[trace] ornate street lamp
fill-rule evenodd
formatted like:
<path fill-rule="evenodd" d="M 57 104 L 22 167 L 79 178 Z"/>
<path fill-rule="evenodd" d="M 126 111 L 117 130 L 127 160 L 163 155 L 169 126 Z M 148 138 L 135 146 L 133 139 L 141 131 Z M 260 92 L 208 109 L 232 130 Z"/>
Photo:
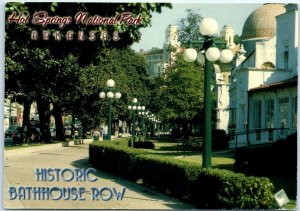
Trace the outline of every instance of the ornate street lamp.
<path fill-rule="evenodd" d="M 121 93 L 115 90 L 115 81 L 111 79 L 110 78 L 107 82 L 107 86 L 108 92 L 106 93 L 102 91 L 99 95 L 100 98 L 103 99 L 106 97 L 107 97 L 109 101 L 108 114 L 108 140 L 111 140 L 112 121 L 111 113 L 112 107 L 112 99 L 115 97 L 117 99 L 121 98 Z"/>
<path fill-rule="evenodd" d="M 134 98 L 132 102 L 132 105 L 129 105 L 128 108 L 131 112 L 132 111 L 133 118 L 131 131 L 132 135 L 132 136 L 134 139 L 135 142 L 135 111 L 138 109 L 139 105 L 137 108 L 136 103 L 138 102 L 137 98 Z"/>
<path fill-rule="evenodd" d="M 204 36 L 204 41 L 198 54 L 196 50 L 192 48 L 187 48 L 183 54 L 185 61 L 189 62 L 193 62 L 197 59 L 200 63 L 204 61 L 205 65 L 204 100 L 204 133 L 203 156 L 203 160 L 202 164 L 203 168 L 211 168 L 211 156 L 212 146 L 211 139 L 212 141 L 211 128 L 211 89 L 212 67 L 212 62 L 219 60 L 224 63 L 228 63 L 232 61 L 233 57 L 232 51 L 228 49 L 223 49 L 220 53 L 220 51 L 214 44 L 213 36 L 218 32 L 218 23 L 214 19 L 210 18 L 204 18 L 199 25 L 199 29 L 200 33 Z"/>
<path fill-rule="evenodd" d="M 141 106 L 141 110 L 138 114 L 142 117 L 142 122 L 141 127 L 142 125 L 141 131 L 144 138 L 145 127 L 145 123 L 144 118 L 146 114 L 147 116 L 148 112 L 145 112 L 145 108 L 146 110 L 145 106 Z"/>

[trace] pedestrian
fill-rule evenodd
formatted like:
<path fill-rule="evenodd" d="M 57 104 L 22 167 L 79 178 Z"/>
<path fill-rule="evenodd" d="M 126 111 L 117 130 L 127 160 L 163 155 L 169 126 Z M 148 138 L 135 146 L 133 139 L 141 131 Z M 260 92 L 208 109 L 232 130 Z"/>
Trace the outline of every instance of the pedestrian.
<path fill-rule="evenodd" d="M 108 128 L 109 127 L 105 126 L 103 128 L 102 134 L 103 132 L 103 140 L 108 140 Z"/>
<path fill-rule="evenodd" d="M 99 130 L 96 129 L 94 130 L 92 136 L 93 134 L 94 141 L 99 141 L 100 137 L 100 133 Z"/>

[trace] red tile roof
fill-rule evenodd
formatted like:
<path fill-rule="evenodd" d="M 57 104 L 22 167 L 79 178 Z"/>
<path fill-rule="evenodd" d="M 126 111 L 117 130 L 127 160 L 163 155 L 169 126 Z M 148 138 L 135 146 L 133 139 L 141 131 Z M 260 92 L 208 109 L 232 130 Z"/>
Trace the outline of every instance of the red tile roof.
<path fill-rule="evenodd" d="M 293 78 L 292 78 L 285 80 L 269 84 L 259 85 L 261 86 L 253 88 L 248 91 L 250 93 L 261 91 L 272 90 L 282 88 L 286 88 L 290 87 L 297 86 L 298 80 L 298 79 L 299 78 L 295 77 Z"/>

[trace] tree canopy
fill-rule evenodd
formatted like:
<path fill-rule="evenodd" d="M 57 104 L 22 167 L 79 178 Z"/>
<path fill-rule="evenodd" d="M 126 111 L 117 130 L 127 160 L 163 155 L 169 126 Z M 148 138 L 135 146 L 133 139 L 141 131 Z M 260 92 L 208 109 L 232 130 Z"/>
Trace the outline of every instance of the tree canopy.
<path fill-rule="evenodd" d="M 181 47 L 190 47 L 190 41 L 195 40 L 199 40 L 201 36 L 201 35 L 199 32 L 199 24 L 203 18 L 202 17 L 202 16 L 195 11 L 191 9 L 187 9 L 186 11 L 187 15 L 186 17 L 181 19 L 178 24 L 179 28 L 179 32 L 178 39 L 181 44 Z"/>

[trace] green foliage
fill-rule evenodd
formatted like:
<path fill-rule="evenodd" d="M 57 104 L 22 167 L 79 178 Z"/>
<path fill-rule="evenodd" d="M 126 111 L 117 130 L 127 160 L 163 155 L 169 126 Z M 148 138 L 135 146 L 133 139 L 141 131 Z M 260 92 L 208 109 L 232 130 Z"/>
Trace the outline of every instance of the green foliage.
<path fill-rule="evenodd" d="M 79 82 L 77 85 L 79 90 L 80 98 L 76 104 L 81 110 L 77 112 L 81 120 L 83 115 L 91 119 L 87 119 L 92 125 L 97 126 L 101 122 L 106 121 L 107 115 L 107 100 L 103 100 L 99 99 L 99 93 L 102 91 L 106 91 L 106 81 L 109 79 L 114 79 L 116 83 L 116 90 L 121 91 L 122 97 L 118 100 L 114 100 L 112 108 L 112 117 L 113 121 L 128 119 L 127 118 L 129 114 L 127 107 L 128 105 L 134 97 L 138 98 L 140 103 L 147 106 L 148 102 L 147 100 L 149 95 L 148 80 L 146 76 L 146 63 L 144 58 L 130 49 L 105 49 L 98 54 L 98 58 L 95 63 L 81 69 L 80 74 Z M 82 97 L 87 100 L 82 101 Z"/>
<path fill-rule="evenodd" d="M 153 142 L 149 141 L 136 141 L 138 142 L 134 142 L 133 146 L 135 147 L 133 148 L 139 148 L 150 149 L 154 149 L 155 146 Z"/>
<path fill-rule="evenodd" d="M 108 141 L 105 141 L 94 143 L 89 146 L 89 160 L 92 165 L 100 169 L 108 172 L 125 178 L 130 180 L 137 181 L 137 176 L 135 172 L 136 168 L 136 161 L 137 155 L 142 154 L 142 151 L 132 148 L 125 147 L 121 145 L 112 144 Z"/>
<path fill-rule="evenodd" d="M 186 11 L 187 15 L 186 18 L 182 18 L 178 24 L 179 28 L 179 31 L 178 40 L 181 44 L 182 47 L 190 47 L 190 41 L 195 40 L 199 40 L 201 36 L 199 32 L 199 24 L 203 18 L 202 17 L 202 16 L 195 11 L 191 9 L 187 9 Z"/>
<path fill-rule="evenodd" d="M 130 148 L 119 144 L 117 145 L 113 142 L 98 142 L 90 145 L 89 154 L 90 152 L 90 163 L 100 169 L 134 181 L 141 179 L 144 185 L 151 187 L 165 194 L 168 194 L 177 198 L 186 200 L 197 205 L 200 208 L 209 208 L 218 209 L 222 208 L 237 209 L 259 209 L 272 208 L 273 196 L 273 185 L 267 178 L 249 177 L 226 170 L 214 169 L 201 169 L 198 164 L 180 160 L 156 156 L 147 154 L 145 150 Z"/>
<path fill-rule="evenodd" d="M 204 208 L 223 209 L 225 208 L 230 209 L 268 209 L 272 208 L 272 204 L 274 199 L 273 195 L 273 191 L 274 187 L 268 178 L 248 177 L 242 174 L 234 173 L 230 171 L 226 170 L 212 169 L 209 170 L 203 169 L 200 174 L 198 179 L 199 197 L 201 199 L 199 202 L 199 206 Z"/>
<path fill-rule="evenodd" d="M 191 63 L 185 62 L 183 58 L 181 53 L 178 53 L 175 63 L 168 67 L 166 71 L 165 79 L 162 83 L 161 89 L 158 93 L 159 96 L 158 103 L 160 107 L 160 111 L 159 115 L 161 119 L 165 121 L 174 123 L 179 122 L 183 125 L 183 132 L 185 137 L 188 136 L 188 130 L 187 125 L 193 122 L 193 118 L 194 120 L 197 116 L 198 122 L 203 111 L 204 95 L 204 73 L 203 69 L 199 64 L 195 63 Z"/>
<path fill-rule="evenodd" d="M 139 177 L 143 180 L 143 184 L 154 188 L 161 192 L 181 199 L 185 198 L 189 198 L 195 187 L 196 181 L 200 171 L 200 166 L 196 164 L 177 160 L 173 159 L 147 155 L 141 155 L 137 157 L 138 173 Z"/>
<path fill-rule="evenodd" d="M 241 37 L 242 36 L 236 35 L 234 37 L 234 42 L 236 45 L 241 43 Z"/>

